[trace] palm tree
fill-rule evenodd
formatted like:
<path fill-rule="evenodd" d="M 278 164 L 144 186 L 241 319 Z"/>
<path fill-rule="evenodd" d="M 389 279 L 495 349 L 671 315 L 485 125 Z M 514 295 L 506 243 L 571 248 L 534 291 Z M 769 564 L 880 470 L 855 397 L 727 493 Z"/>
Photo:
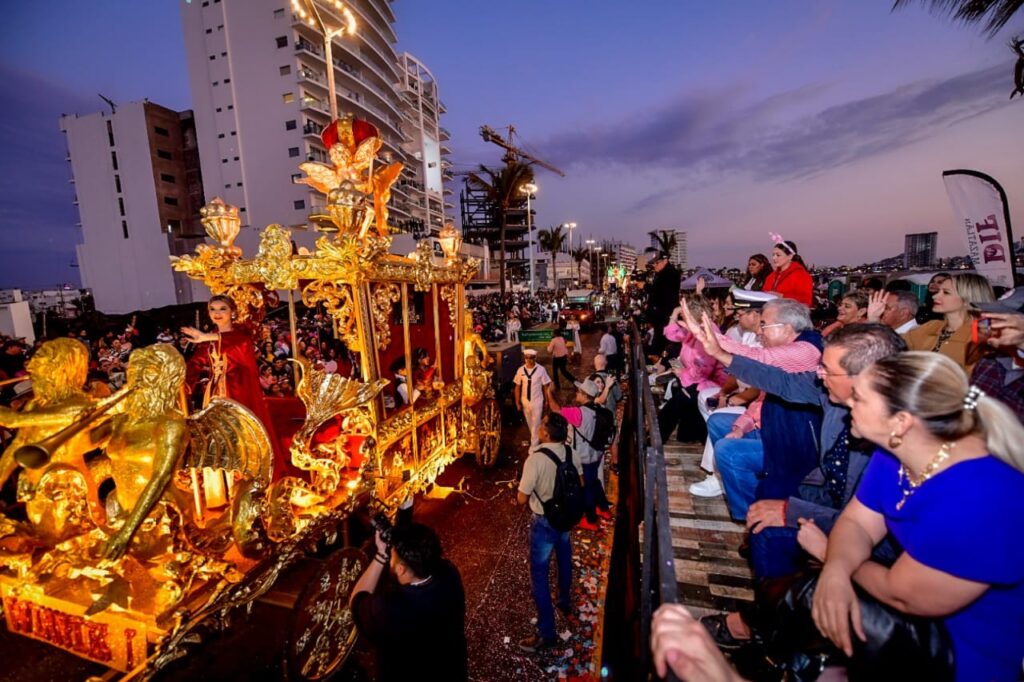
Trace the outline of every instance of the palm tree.
<path fill-rule="evenodd" d="M 538 231 L 538 244 L 541 250 L 550 252 L 552 259 L 552 280 L 554 284 L 553 288 L 557 294 L 558 287 L 556 262 L 557 254 L 562 248 L 567 238 L 567 234 L 562 232 L 562 227 L 558 226 Z"/>
<path fill-rule="evenodd" d="M 503 297 L 505 292 L 506 252 L 506 238 L 507 216 L 510 209 L 522 205 L 525 201 L 525 196 L 520 190 L 521 186 L 534 180 L 533 170 L 531 165 L 512 161 L 496 171 L 481 164 L 478 170 L 467 174 L 467 184 L 473 188 L 483 190 L 496 209 L 500 222 L 499 233 L 500 255 L 499 265 L 500 281 L 500 293 Z"/>
<path fill-rule="evenodd" d="M 1024 5 L 1024 0 L 895 0 L 893 9 L 899 9 L 920 2 L 924 2 L 929 5 L 931 11 L 953 15 L 954 19 L 969 24 L 985 22 L 984 32 L 990 37 L 994 36 Z"/>
<path fill-rule="evenodd" d="M 650 247 L 646 251 L 660 251 L 671 255 L 677 247 L 677 239 L 675 231 L 669 230 L 656 230 L 647 233 L 656 240 L 656 246 Z"/>
<path fill-rule="evenodd" d="M 588 250 L 582 247 L 578 247 L 571 252 L 571 256 L 577 265 L 577 281 L 582 282 L 581 277 L 581 270 L 580 272 L 581 265 L 589 256 Z"/>

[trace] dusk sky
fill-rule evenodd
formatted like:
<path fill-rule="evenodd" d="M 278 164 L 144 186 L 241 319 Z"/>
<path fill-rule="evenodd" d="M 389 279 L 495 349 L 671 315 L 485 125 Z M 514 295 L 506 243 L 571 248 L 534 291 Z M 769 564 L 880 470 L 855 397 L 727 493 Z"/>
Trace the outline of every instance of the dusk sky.
<path fill-rule="evenodd" d="M 617 238 L 645 247 L 651 229 L 674 228 L 688 230 L 690 265 L 743 265 L 750 254 L 770 250 L 769 230 L 795 240 L 809 263 L 825 265 L 873 261 L 902 252 L 904 232 L 938 230 L 940 256 L 966 253 L 940 179 L 944 168 L 975 168 L 996 177 L 1008 193 L 1016 238 L 1024 234 L 1024 99 L 1009 100 L 1014 58 L 1007 45 L 1010 36 L 1024 32 L 1022 15 L 994 38 L 916 5 L 892 13 L 890 0 L 733 2 L 564 0 L 560 1 L 396 0 L 398 45 L 426 63 L 438 79 L 457 170 L 498 163 L 501 150 L 480 140 L 477 127 L 515 124 L 525 147 L 567 171 L 567 178 L 538 172 L 537 225 L 578 222 L 577 238 Z M 144 98 L 178 110 L 191 107 L 178 0 L 40 0 L 8 3 L 0 47 L 0 147 L 0 287 L 40 288 L 78 279 L 73 262 L 77 218 L 58 118 L 63 113 L 91 114 L 104 108 L 98 92 L 120 103 Z"/>

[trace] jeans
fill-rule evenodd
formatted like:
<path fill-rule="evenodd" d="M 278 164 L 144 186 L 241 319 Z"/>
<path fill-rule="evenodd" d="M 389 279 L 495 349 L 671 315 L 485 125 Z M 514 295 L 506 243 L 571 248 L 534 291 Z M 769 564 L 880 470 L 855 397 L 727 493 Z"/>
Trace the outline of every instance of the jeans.
<path fill-rule="evenodd" d="M 749 506 L 755 501 L 756 490 L 764 465 L 764 452 L 759 429 L 744 435 L 743 439 L 727 439 L 723 435 L 714 441 L 715 460 L 723 485 L 730 513 L 736 521 L 745 521 Z M 727 422 L 730 426 L 739 415 L 721 414 L 713 414 L 708 422 L 709 433 L 716 434 L 722 433 L 722 425 Z"/>
<path fill-rule="evenodd" d="M 596 508 L 606 511 L 611 507 L 605 493 L 600 475 L 600 468 L 603 460 L 603 456 L 598 461 L 582 465 L 584 502 L 586 518 L 589 523 L 597 523 Z"/>
<path fill-rule="evenodd" d="M 555 531 L 543 516 L 534 514 L 530 532 L 530 563 L 532 595 L 538 610 L 538 630 L 541 638 L 547 640 L 555 639 L 555 625 L 549 580 L 549 569 L 552 550 L 556 556 L 558 571 L 558 599 L 560 607 L 568 611 L 571 605 L 571 579 L 572 563 L 570 533 Z"/>
<path fill-rule="evenodd" d="M 755 578 L 773 579 L 795 574 L 806 558 L 796 539 L 797 529 L 786 527 L 766 527 L 761 532 L 749 534 L 750 556 Z"/>
<path fill-rule="evenodd" d="M 577 380 L 575 376 L 568 371 L 568 355 L 561 357 L 553 357 L 552 362 L 552 378 L 557 390 L 561 389 L 559 374 L 563 375 L 570 380 L 574 384 Z"/>

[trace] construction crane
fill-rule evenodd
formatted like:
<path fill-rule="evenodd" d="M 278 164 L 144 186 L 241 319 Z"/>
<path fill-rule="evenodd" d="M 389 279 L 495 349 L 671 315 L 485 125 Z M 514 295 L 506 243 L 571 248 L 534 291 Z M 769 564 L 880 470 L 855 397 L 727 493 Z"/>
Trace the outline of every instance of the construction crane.
<path fill-rule="evenodd" d="M 506 150 L 503 160 L 507 165 L 513 163 L 519 158 L 544 168 L 565 178 L 565 173 L 556 167 L 515 146 L 513 140 L 515 129 L 513 125 L 508 126 L 508 139 L 504 138 L 489 126 L 484 125 L 480 127 L 480 133 L 484 141 L 493 143 Z"/>

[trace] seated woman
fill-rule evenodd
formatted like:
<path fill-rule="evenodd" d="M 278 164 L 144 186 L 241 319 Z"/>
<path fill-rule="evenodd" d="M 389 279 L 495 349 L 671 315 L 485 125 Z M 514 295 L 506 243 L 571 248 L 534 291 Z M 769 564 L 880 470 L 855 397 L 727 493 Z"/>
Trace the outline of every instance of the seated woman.
<path fill-rule="evenodd" d="M 952 360 L 936 352 L 908 352 L 881 360 L 854 378 L 851 401 L 853 433 L 888 448 L 874 453 L 854 499 L 847 505 L 828 538 L 825 562 L 814 597 L 812 616 L 820 631 L 852 657 L 863 651 L 857 640 L 865 640 L 854 583 L 877 600 L 903 613 L 941 619 L 948 631 L 954 651 L 956 680 L 1018 680 L 1024 649 L 1024 544 L 1020 540 L 1020 502 L 1024 497 L 1024 428 L 1007 407 L 969 385 L 965 374 Z M 904 550 L 890 569 L 869 559 L 873 549 L 889 532 Z M 800 540 L 810 551 L 820 536 L 803 529 Z"/>
<path fill-rule="evenodd" d="M 846 325 L 865 322 L 867 318 L 868 306 L 868 295 L 864 292 L 860 290 L 844 294 L 838 307 L 838 315 L 836 320 L 822 330 L 822 335 L 826 337 L 830 334 Z"/>
<path fill-rule="evenodd" d="M 995 300 L 993 289 L 987 279 L 979 274 L 957 274 L 940 282 L 933 299 L 933 312 L 942 314 L 944 319 L 928 321 L 905 334 L 904 338 L 910 350 L 938 352 L 954 360 L 969 376 L 985 349 L 971 342 L 971 327 L 976 315 L 973 306 L 979 303 L 989 303 Z"/>

